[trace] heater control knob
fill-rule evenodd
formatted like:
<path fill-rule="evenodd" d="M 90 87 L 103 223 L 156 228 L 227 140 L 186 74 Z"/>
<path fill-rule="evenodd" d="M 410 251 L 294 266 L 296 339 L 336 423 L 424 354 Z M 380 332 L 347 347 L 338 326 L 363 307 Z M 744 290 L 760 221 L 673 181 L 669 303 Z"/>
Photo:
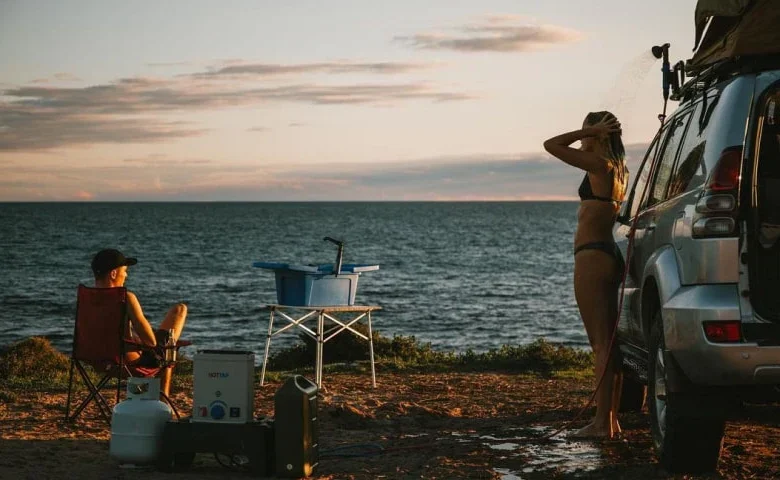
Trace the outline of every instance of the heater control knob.
<path fill-rule="evenodd" d="M 218 420 L 224 418 L 225 416 L 225 409 L 222 405 L 218 404 L 213 406 L 212 407 L 210 413 L 211 413 L 211 417 Z"/>

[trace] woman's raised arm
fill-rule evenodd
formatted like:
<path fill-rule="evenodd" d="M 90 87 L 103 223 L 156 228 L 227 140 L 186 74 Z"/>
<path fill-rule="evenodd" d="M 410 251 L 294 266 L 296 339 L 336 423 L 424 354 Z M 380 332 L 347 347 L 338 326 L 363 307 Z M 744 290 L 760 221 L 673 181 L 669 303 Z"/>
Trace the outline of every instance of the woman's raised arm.
<path fill-rule="evenodd" d="M 597 139 L 608 136 L 611 133 L 620 131 L 620 123 L 613 117 L 607 120 L 603 120 L 596 124 L 579 130 L 569 132 L 550 138 L 544 142 L 544 147 L 547 152 L 566 163 L 573 166 L 592 173 L 603 173 L 609 167 L 602 157 L 590 151 L 577 149 L 569 146 L 576 141 L 594 137 Z"/>

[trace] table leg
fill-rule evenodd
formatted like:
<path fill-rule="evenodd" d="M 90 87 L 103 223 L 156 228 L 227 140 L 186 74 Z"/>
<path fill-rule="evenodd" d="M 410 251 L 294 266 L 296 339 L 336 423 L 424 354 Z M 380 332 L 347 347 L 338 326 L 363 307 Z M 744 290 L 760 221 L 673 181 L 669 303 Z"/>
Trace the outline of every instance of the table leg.
<path fill-rule="evenodd" d="M 371 320 L 371 311 L 369 310 L 367 314 L 368 331 L 368 335 L 370 356 L 370 360 L 372 377 L 372 385 L 375 389 L 376 387 L 375 362 L 374 357 L 373 340 Z"/>
<path fill-rule="evenodd" d="M 268 359 L 269 353 L 270 344 L 272 335 L 273 322 L 274 318 L 274 310 L 272 309 L 270 313 L 268 334 L 267 336 L 262 367 L 261 373 L 260 386 L 264 386 L 264 378 L 266 371 L 266 367 Z"/>
<path fill-rule="evenodd" d="M 315 382 L 320 389 L 322 385 L 323 357 L 324 341 L 324 316 L 323 312 L 318 312 L 317 339 L 317 343 L 315 369 Z"/>

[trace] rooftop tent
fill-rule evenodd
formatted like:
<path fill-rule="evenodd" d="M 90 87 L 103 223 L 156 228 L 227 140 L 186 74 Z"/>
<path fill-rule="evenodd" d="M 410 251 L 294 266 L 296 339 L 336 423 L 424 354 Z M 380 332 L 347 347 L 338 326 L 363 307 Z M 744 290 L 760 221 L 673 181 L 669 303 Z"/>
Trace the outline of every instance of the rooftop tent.
<path fill-rule="evenodd" d="M 780 1 L 774 0 L 698 0 L 695 16 L 695 48 L 698 47 L 687 66 L 689 71 L 693 73 L 700 71 L 708 66 L 723 60 L 739 56 L 780 54 Z M 709 27 L 704 30 L 711 17 Z"/>

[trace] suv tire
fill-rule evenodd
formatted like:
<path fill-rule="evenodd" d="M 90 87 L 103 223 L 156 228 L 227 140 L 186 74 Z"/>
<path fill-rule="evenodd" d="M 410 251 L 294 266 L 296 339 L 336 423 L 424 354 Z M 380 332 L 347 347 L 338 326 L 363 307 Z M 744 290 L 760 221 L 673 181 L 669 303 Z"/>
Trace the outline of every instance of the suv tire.
<path fill-rule="evenodd" d="M 623 413 L 634 412 L 641 412 L 645 404 L 646 394 L 646 386 L 639 381 L 631 377 L 626 373 L 624 372 L 622 381 L 619 411 Z"/>
<path fill-rule="evenodd" d="M 655 314 L 650 336 L 648 366 L 648 383 L 647 400 L 650 417 L 652 439 L 660 463 L 668 472 L 700 473 L 714 470 L 717 465 L 722 445 L 725 424 L 725 420 L 722 414 L 712 413 L 712 409 L 696 408 L 709 404 L 707 396 L 697 391 L 685 392 L 668 392 L 667 387 L 667 373 L 664 356 L 665 346 L 660 308 Z"/>

